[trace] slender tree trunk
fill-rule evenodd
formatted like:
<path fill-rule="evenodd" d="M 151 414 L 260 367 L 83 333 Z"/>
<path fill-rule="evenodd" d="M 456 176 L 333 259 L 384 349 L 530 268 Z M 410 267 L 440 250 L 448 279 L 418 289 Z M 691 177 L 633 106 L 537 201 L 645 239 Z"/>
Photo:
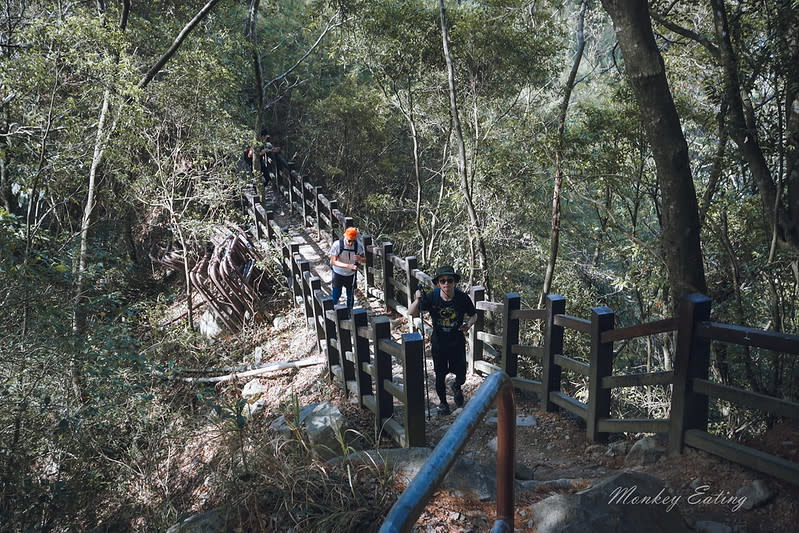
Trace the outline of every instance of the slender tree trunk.
<path fill-rule="evenodd" d="M 585 13 L 587 6 L 584 1 L 578 14 L 576 34 L 577 47 L 572 67 L 564 88 L 564 94 L 560 108 L 555 155 L 555 161 L 556 165 L 553 191 L 549 258 L 538 304 L 539 309 L 544 306 L 545 299 L 552 286 L 559 248 L 559 240 L 561 213 L 560 204 L 563 176 L 563 154 L 566 119 L 572 93 L 585 48 L 584 27 Z"/>
<path fill-rule="evenodd" d="M 681 296 L 694 292 L 706 293 L 706 285 L 700 241 L 700 233 L 697 200 L 690 167 L 687 145 L 666 76 L 664 63 L 656 44 L 650 20 L 648 3 L 637 0 L 602 0 L 602 4 L 613 20 L 620 47 L 624 56 L 627 74 L 640 108 L 642 121 L 653 153 L 662 201 L 662 248 L 667 267 L 670 286 L 675 306 Z"/>
<path fill-rule="evenodd" d="M 458 171 L 460 178 L 460 184 L 470 222 L 470 247 L 474 247 L 478 259 L 483 285 L 489 298 L 491 294 L 491 287 L 488 269 L 487 253 L 481 224 L 472 200 L 469 184 L 466 151 L 457 102 L 454 67 L 449 48 L 449 37 L 445 1 L 439 0 L 440 16 L 444 57 L 447 66 L 449 90 L 450 109 L 451 119 L 456 146 L 458 153 Z M 472 265 L 474 265 L 475 254 L 472 254 Z"/>
<path fill-rule="evenodd" d="M 419 153 L 418 132 L 416 127 L 412 94 L 409 89 L 409 108 L 407 116 L 413 148 L 414 172 L 416 187 L 415 210 L 415 219 L 417 231 L 421 240 L 421 244 L 420 249 L 422 253 L 422 264 L 427 264 L 428 258 L 426 251 L 427 247 L 427 238 L 422 221 L 422 184 Z"/>
<path fill-rule="evenodd" d="M 259 134 L 264 125 L 263 119 L 264 109 L 264 88 L 262 64 L 258 46 L 257 31 L 257 16 L 260 3 L 260 0 L 250 0 L 248 19 L 245 29 L 245 36 L 248 40 L 250 44 L 253 64 L 253 68 L 255 75 L 256 103 L 256 117 L 254 126 L 256 135 Z"/>

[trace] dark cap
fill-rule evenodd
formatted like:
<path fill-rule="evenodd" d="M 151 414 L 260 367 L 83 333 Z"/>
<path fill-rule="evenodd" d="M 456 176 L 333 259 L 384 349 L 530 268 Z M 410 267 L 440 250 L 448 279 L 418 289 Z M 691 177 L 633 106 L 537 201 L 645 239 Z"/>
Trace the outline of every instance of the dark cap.
<path fill-rule="evenodd" d="M 460 282 L 461 276 L 455 272 L 454 267 L 450 265 L 447 265 L 439 267 L 433 280 L 433 284 L 438 284 L 438 278 L 444 275 L 452 275 L 454 278 L 456 283 Z"/>

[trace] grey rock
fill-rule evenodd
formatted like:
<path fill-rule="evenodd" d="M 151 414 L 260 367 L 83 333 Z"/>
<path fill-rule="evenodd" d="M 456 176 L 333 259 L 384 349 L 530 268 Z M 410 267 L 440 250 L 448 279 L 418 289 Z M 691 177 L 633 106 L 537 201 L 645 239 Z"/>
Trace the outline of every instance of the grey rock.
<path fill-rule="evenodd" d="M 272 324 L 275 329 L 280 329 L 287 325 L 288 324 L 288 320 L 284 316 L 280 315 L 274 317 Z"/>
<path fill-rule="evenodd" d="M 733 528 L 727 525 L 717 522 L 711 521 L 698 521 L 694 523 L 694 530 L 698 533 L 733 533 Z"/>
<path fill-rule="evenodd" d="M 629 448 L 629 443 L 623 440 L 610 443 L 605 454 L 607 456 L 613 457 L 618 456 L 626 455 Z"/>
<path fill-rule="evenodd" d="M 586 448 L 584 453 L 587 455 L 599 455 L 604 453 L 609 449 L 605 445 L 599 444 L 590 445 Z"/>
<path fill-rule="evenodd" d="M 746 510 L 750 510 L 763 505 L 769 501 L 773 495 L 766 484 L 763 480 L 755 480 L 749 485 L 742 487 L 736 492 L 736 496 L 745 498 L 742 508 Z"/>
<path fill-rule="evenodd" d="M 216 509 L 203 513 L 192 515 L 184 519 L 167 529 L 167 533 L 223 533 L 229 531 L 226 518 L 226 513 L 221 509 Z"/>
<path fill-rule="evenodd" d="M 533 427 L 537 425 L 537 420 L 534 416 L 530 415 L 522 415 L 516 417 L 516 427 Z M 498 422 L 498 418 L 495 416 L 488 416 L 485 420 L 485 424 L 491 424 L 496 425 Z"/>
<path fill-rule="evenodd" d="M 657 446 L 655 439 L 648 437 L 644 437 L 638 441 L 633 445 L 625 458 L 625 466 L 629 467 L 640 466 L 655 463 L 665 452 L 663 449 Z"/>
<path fill-rule="evenodd" d="M 535 471 L 534 469 L 524 464 L 525 463 L 516 462 L 515 467 L 515 478 L 518 480 L 530 480 L 534 479 Z"/>
<path fill-rule="evenodd" d="M 268 387 L 264 384 L 261 383 L 259 379 L 253 379 L 244 386 L 241 393 L 242 398 L 247 399 L 253 398 L 257 398 L 268 390 Z"/>
<path fill-rule="evenodd" d="M 221 334 L 225 329 L 223 324 L 211 311 L 206 309 L 200 317 L 198 325 L 198 329 L 201 334 L 209 338 L 214 338 Z"/>
<path fill-rule="evenodd" d="M 346 421 L 337 407 L 327 401 L 308 405 L 301 408 L 297 421 L 292 421 L 291 426 L 283 415 L 271 423 L 270 429 L 290 439 L 292 435 L 292 425 L 297 423 L 314 447 L 314 451 L 319 457 L 324 459 L 334 457 L 339 454 L 341 446 L 340 439 L 346 432 Z"/>
<path fill-rule="evenodd" d="M 640 533 L 644 524 L 647 533 L 687 533 L 691 531 L 676 507 L 670 507 L 670 493 L 661 480 L 648 474 L 632 472 L 625 472 L 605 479 L 589 489 L 575 494 L 561 494 L 550 497 L 533 505 L 534 524 L 536 533 Z"/>

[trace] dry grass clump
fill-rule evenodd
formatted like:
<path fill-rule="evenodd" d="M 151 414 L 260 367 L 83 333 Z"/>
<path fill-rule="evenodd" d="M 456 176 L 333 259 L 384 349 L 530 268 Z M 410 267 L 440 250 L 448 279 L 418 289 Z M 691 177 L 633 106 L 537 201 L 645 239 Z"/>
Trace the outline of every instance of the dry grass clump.
<path fill-rule="evenodd" d="M 243 461 L 229 471 L 227 482 L 221 488 L 223 497 L 222 504 L 233 511 L 228 526 L 245 531 L 322 531 L 327 532 L 376 531 L 398 495 L 396 478 L 391 470 L 382 465 L 343 461 L 329 462 L 322 460 L 305 437 L 297 430 L 291 439 L 275 436 L 265 445 L 262 437 L 257 444 L 253 442 L 246 457 L 246 468 Z M 344 455 L 352 451 L 346 444 L 343 434 L 339 440 L 341 448 L 335 452 Z"/>

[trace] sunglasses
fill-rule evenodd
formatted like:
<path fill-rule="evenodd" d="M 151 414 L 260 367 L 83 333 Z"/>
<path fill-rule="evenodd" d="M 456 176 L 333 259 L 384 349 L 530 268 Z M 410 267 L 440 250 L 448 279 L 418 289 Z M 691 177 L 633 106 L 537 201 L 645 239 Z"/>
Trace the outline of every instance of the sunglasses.
<path fill-rule="evenodd" d="M 438 283 L 441 284 L 451 284 L 455 283 L 455 279 L 453 278 L 439 278 Z"/>

